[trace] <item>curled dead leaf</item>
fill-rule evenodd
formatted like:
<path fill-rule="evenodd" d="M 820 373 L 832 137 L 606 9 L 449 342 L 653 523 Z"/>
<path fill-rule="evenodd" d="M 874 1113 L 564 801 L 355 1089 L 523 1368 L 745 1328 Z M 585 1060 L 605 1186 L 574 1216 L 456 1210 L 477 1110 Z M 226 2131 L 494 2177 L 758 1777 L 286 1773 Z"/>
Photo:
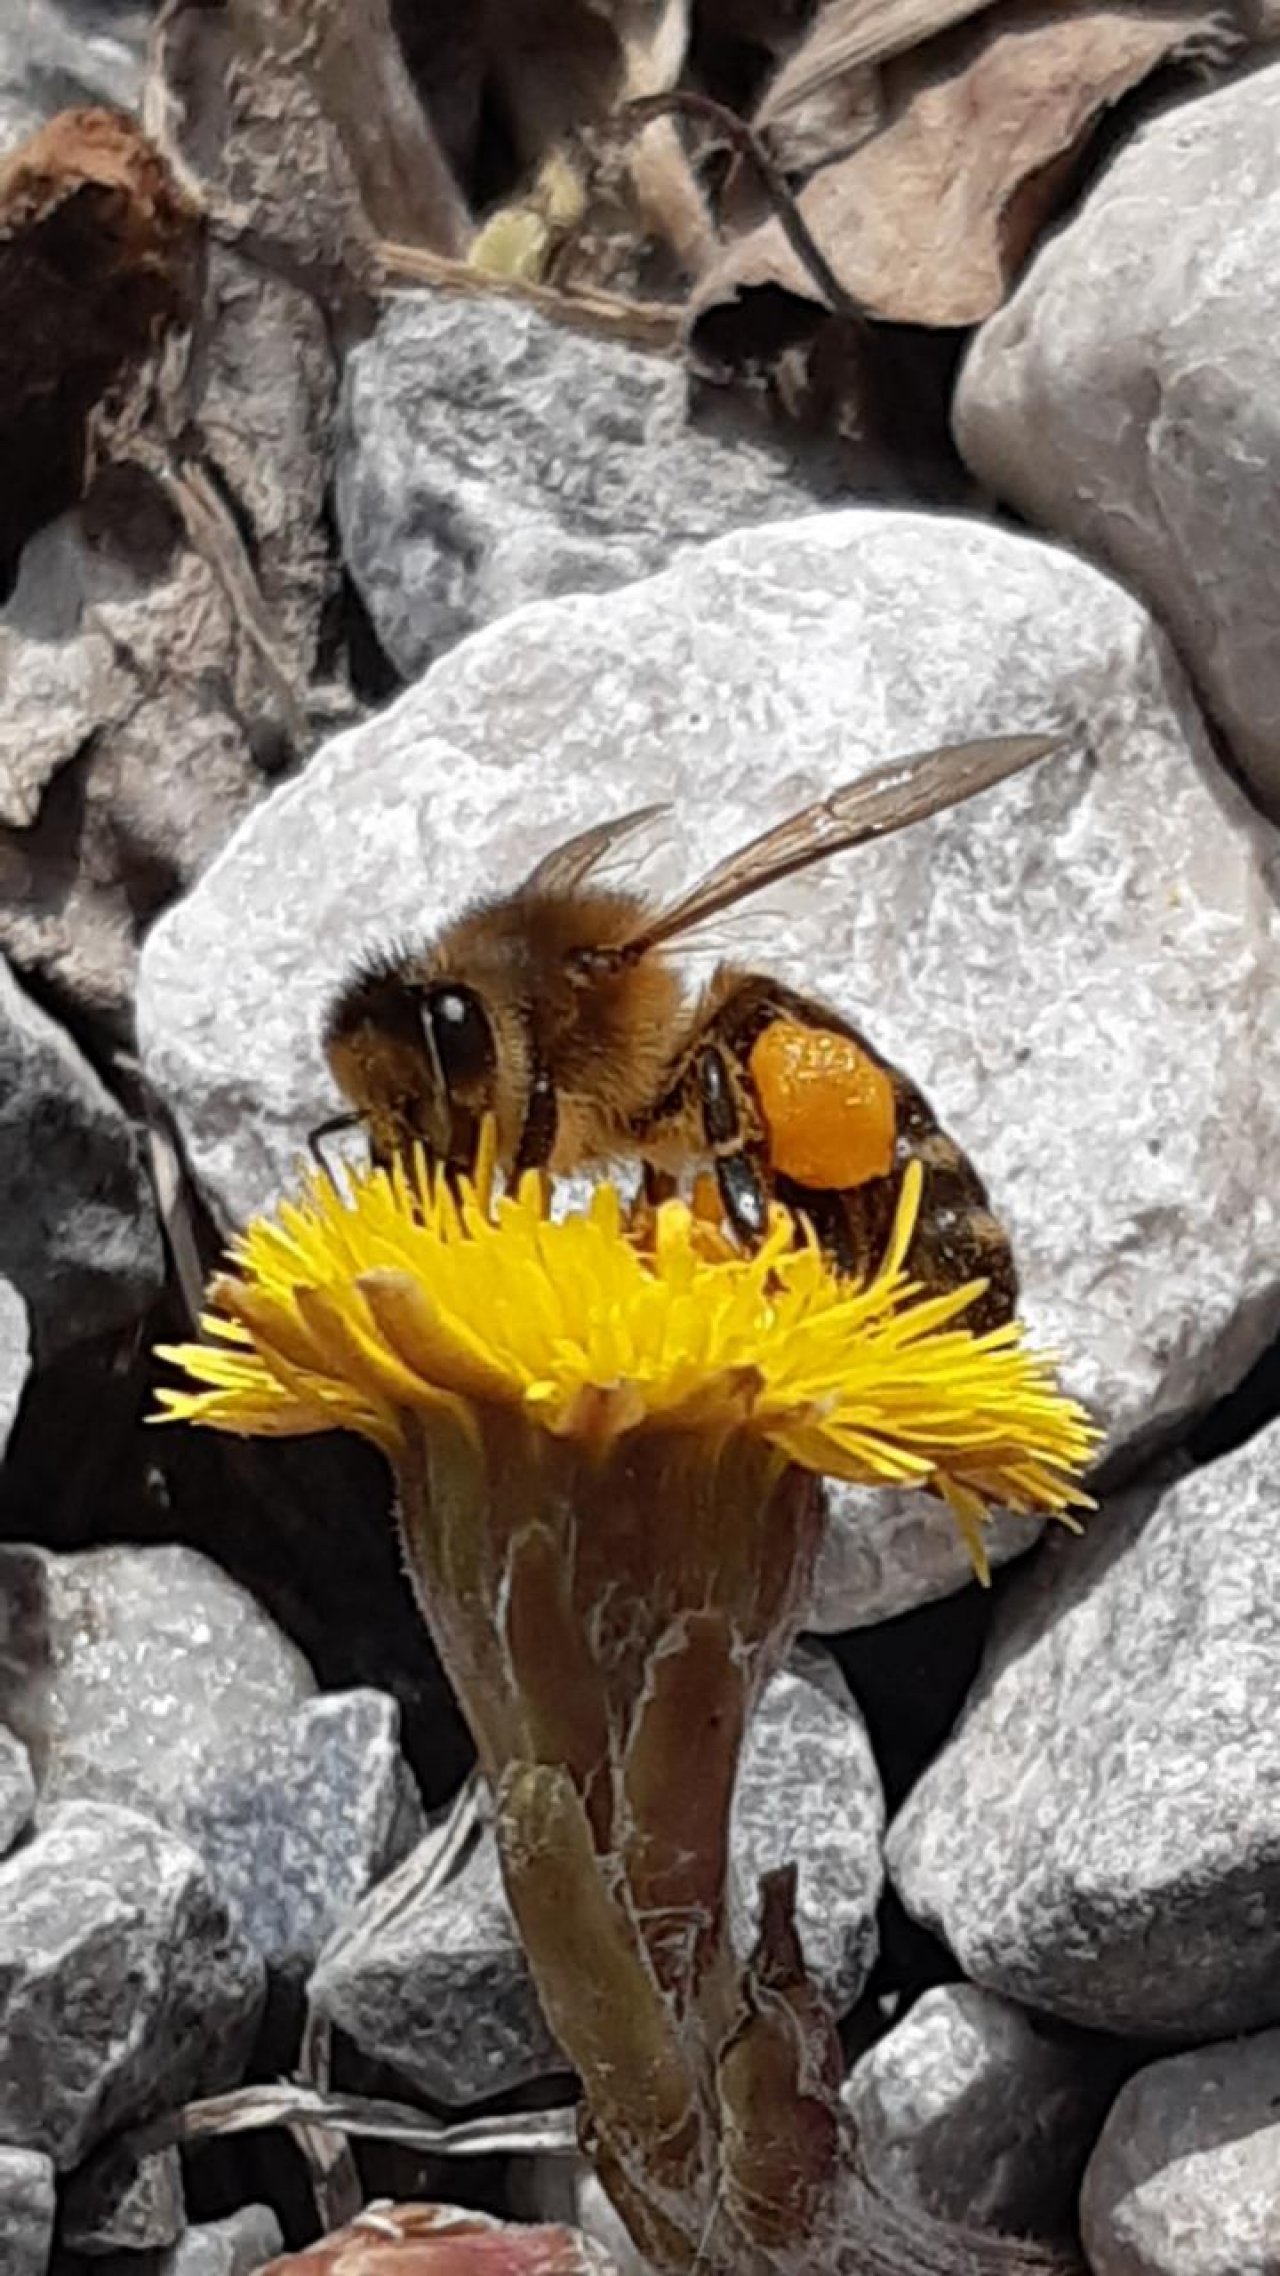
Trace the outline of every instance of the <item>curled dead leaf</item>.
<path fill-rule="evenodd" d="M 79 495 L 86 462 L 87 426 L 92 409 L 138 367 L 168 328 L 190 321 L 196 302 L 202 223 L 198 206 L 176 183 L 161 154 L 129 119 L 110 110 L 86 108 L 61 113 L 14 151 L 0 170 L 0 580 L 2 586 L 28 534 Z"/>
<path fill-rule="evenodd" d="M 1033 0 L 1008 0 L 889 60 L 880 69 L 885 123 L 848 156 L 823 168 L 799 195 L 799 208 L 848 294 L 877 318 L 904 325 L 959 329 L 981 321 L 999 305 L 1046 221 L 1064 196 L 1100 114 L 1220 23 L 1220 12 L 1201 5 L 1088 5 L 1064 9 Z M 770 218 L 734 243 L 703 280 L 690 308 L 693 342 L 710 327 L 718 354 L 751 353 L 758 314 L 774 322 L 780 297 L 800 304 L 793 321 L 802 332 L 825 300 L 777 221 Z"/>

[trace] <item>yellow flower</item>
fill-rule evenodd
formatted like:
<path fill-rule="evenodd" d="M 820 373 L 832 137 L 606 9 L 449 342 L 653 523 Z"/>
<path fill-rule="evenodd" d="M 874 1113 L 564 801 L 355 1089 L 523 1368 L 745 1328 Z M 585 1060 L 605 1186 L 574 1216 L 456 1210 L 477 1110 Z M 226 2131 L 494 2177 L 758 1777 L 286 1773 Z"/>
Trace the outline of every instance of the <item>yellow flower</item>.
<path fill-rule="evenodd" d="M 254 1222 L 232 1252 L 237 1271 L 214 1282 L 205 1342 L 163 1351 L 185 1371 L 189 1386 L 160 1390 L 163 1417 L 249 1434 L 292 1435 L 350 1427 L 396 1457 L 404 1448 L 405 1418 L 450 1400 L 518 1409 L 548 1433 L 607 1448 L 628 1432 L 749 1433 L 808 1471 L 861 1484 L 931 1487 L 949 1502 L 980 1572 L 986 1572 L 979 1527 L 987 1506 L 1061 1515 L 1091 1505 L 1078 1483 L 1099 1435 L 1081 1407 L 1060 1391 L 1049 1358 L 1028 1349 L 1016 1323 L 975 1336 L 961 1322 L 982 1284 L 925 1297 L 902 1268 L 919 1206 L 920 1169 L 908 1169 L 892 1241 L 877 1273 L 864 1284 L 839 1278 L 781 1209 L 755 1255 L 730 1253 L 682 1202 L 663 1204 L 648 1247 L 631 1237 L 617 1190 L 602 1185 L 585 1211 L 553 1221 L 545 1182 L 533 1175 L 499 1198 L 487 1163 L 457 1195 L 420 1160 L 413 1169 L 353 1171 L 345 1191 L 313 1173 L 300 1200 Z"/>

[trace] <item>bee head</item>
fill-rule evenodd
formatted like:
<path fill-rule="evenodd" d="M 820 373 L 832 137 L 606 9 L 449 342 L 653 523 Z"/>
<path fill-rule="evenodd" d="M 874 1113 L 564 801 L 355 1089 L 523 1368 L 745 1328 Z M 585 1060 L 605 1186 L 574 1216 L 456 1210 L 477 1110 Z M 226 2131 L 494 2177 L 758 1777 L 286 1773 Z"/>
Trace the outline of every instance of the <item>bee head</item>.
<path fill-rule="evenodd" d="M 374 1158 L 386 1162 L 421 1141 L 435 1158 L 469 1168 L 473 1162 L 482 1118 L 497 1107 L 498 1041 L 490 1012 L 478 991 L 449 977 L 414 978 L 398 966 L 377 965 L 358 974 L 332 1006 L 324 1032 L 325 1051 L 335 1081 L 367 1129 Z"/>

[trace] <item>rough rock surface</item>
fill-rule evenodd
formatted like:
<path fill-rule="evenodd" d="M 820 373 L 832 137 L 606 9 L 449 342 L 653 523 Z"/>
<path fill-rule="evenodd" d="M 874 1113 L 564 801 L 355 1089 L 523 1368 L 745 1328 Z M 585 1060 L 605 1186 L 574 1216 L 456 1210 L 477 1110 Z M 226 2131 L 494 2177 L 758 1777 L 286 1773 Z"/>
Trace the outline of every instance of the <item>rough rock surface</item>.
<path fill-rule="evenodd" d="M 16 1290 L 6 1281 L 0 1279 L 0 1453 L 2 1453 L 16 1417 L 29 1371 L 30 1355 L 26 1308 Z"/>
<path fill-rule="evenodd" d="M 1280 260 L 1280 68 L 1272 67 L 1159 116 L 1120 151 L 1068 227 L 1050 238 L 1007 305 L 980 330 L 958 386 L 954 431 L 974 473 L 1031 518 L 1109 562 L 1162 612 L 1244 768 L 1270 806 L 1280 809 L 1280 656 L 1273 634 L 1280 603 L 1280 546 L 1270 517 L 1257 509 L 1280 469 L 1274 414 L 1280 360 L 1265 282 Z"/>
<path fill-rule="evenodd" d="M 61 2197 L 59 2241 L 70 2249 L 99 2257 L 116 2248 L 131 2253 L 160 2251 L 179 2241 L 187 2226 L 180 2154 L 175 2146 L 139 2157 L 124 2141 L 109 2142 L 72 2175 Z"/>
<path fill-rule="evenodd" d="M 384 647 L 403 677 L 412 678 L 458 639 L 522 603 L 563 594 L 606 591 L 665 566 L 675 547 L 802 511 L 818 503 L 794 461 L 757 438 L 700 430 L 688 423 L 688 382 L 680 365 L 621 345 L 587 338 L 511 302 L 435 295 L 397 297 L 347 364 L 335 496 L 346 557 Z"/>
<path fill-rule="evenodd" d="M 123 1113 L 70 1038 L 20 987 L 0 957 L 0 1189 L 6 1200 L 0 1220 L 0 1274 L 21 1294 L 30 1315 L 33 1345 L 41 1358 L 135 1318 L 159 1290 L 161 1271 L 160 1241 L 133 1134 Z"/>
<path fill-rule="evenodd" d="M 973 1980 L 1067 2019 L 1139 2036 L 1221 2035 L 1280 2020 L 1280 1793 L 1275 1774 L 1274 1732 L 1280 1709 L 1280 1610 L 1273 1585 L 1274 1548 L 1280 1515 L 1280 1424 L 1158 1495 L 1145 1488 L 1102 1508 L 1084 1538 L 1041 1560 L 1000 1609 L 982 1670 L 950 1743 L 923 1776 L 889 1833 L 889 1868 L 907 1909 L 942 1934 Z"/>
<path fill-rule="evenodd" d="M 0 2147 L 0 2263 L 6 2276 L 46 2276 L 52 2244 L 56 2207 L 54 2165 L 45 2154 L 28 2149 Z"/>
<path fill-rule="evenodd" d="M 545 2023 L 517 1940 L 501 1880 L 495 1843 L 487 1833 L 474 1845 L 460 1869 L 440 1889 L 423 1889 L 423 1855 L 415 1853 L 374 1891 L 324 1951 L 308 1987 L 313 2008 L 347 2034 L 366 2057 L 390 2064 L 418 2093 L 447 2106 L 488 2099 L 566 2068 Z"/>
<path fill-rule="evenodd" d="M 0 1858 L 7 1855 L 31 1821 L 35 1805 L 35 1784 L 28 1751 L 19 1738 L 0 1722 Z"/>
<path fill-rule="evenodd" d="M 92 2263 L 97 2276 L 256 2276 L 265 2263 L 282 2250 L 283 2241 L 276 2215 L 265 2204 L 246 2206 L 223 2220 L 190 2227 L 169 2249 L 151 2254 L 141 2261 L 136 2254 L 122 2252 Z"/>
<path fill-rule="evenodd" d="M 90 1802 L 69 1802 L 0 1869 L 0 2139 L 47 2152 L 61 2169 L 73 2166 L 110 2131 L 198 2093 L 216 2091 L 236 2082 L 252 2045 L 263 1989 L 262 1962 L 231 1923 L 193 1848 L 132 1811 Z"/>
<path fill-rule="evenodd" d="M 358 1691 L 315 1699 L 273 1730 L 264 1730 L 259 1744 L 240 1764 L 227 1763 L 188 1803 L 183 1829 L 203 1854 L 216 1886 L 272 1969 L 298 1972 L 312 1964 L 326 1941 L 378 1881 L 405 1857 L 424 1828 L 421 1805 L 399 1747 L 399 1711 L 395 1701 L 378 1691 Z"/>
<path fill-rule="evenodd" d="M 26 1740 L 37 1762 L 44 1808 L 76 1796 L 123 1803 L 173 1824 L 223 1761 L 249 1756 L 263 1727 L 280 1722 L 315 1692 L 314 1680 L 305 1661 L 246 1592 L 208 1558 L 177 1544 L 140 1547 L 117 1545 L 64 1555 L 33 1547 L 0 1548 L 0 1712 Z"/>
<path fill-rule="evenodd" d="M 621 591 L 530 606 L 461 644 L 381 718 L 334 741 L 251 817 L 185 901 L 157 923 L 144 949 L 139 1015 L 149 1076 L 176 1110 L 195 1171 L 223 1218 L 237 1220 L 292 1180 L 306 1133 L 334 1108 L 318 1041 L 327 1001 L 362 948 L 424 933 L 476 891 L 515 881 L 536 855 L 583 823 L 658 798 L 674 799 L 679 821 L 646 873 L 665 891 L 788 809 L 894 753 L 991 730 L 1069 728 L 1078 748 L 958 811 L 793 881 L 731 935 L 734 952 L 841 1006 L 915 1076 L 984 1172 L 1015 1239 L 1032 1330 L 1068 1356 L 1068 1374 L 1120 1448 L 1210 1399 L 1246 1368 L 1280 1321 L 1280 1216 L 1269 1171 L 1280 1143 L 1280 934 L 1264 827 L 1222 779 L 1183 679 L 1140 605 L 1090 567 L 1026 537 L 942 517 L 858 510 L 747 532 L 689 553 L 664 575 Z M 814 1606 L 814 1622 L 833 1629 L 884 1616 L 961 1583 L 968 1569 L 945 1512 L 918 1496 L 845 1496 L 851 1556 Z"/>
<path fill-rule="evenodd" d="M 134 107 L 141 90 L 144 51 L 151 9 L 143 0 L 20 0 L 0 17 L 0 158 L 57 110 L 99 101 L 127 108 Z"/>
<path fill-rule="evenodd" d="M 1065 2234 L 1071 2224 L 1079 2178 L 1114 2087 L 1114 2069 L 1085 2043 L 1048 2035 L 1022 2008 L 971 1985 L 954 1983 L 926 1991 L 905 2018 L 856 2063 L 843 2096 L 857 2128 L 861 2160 L 878 2192 L 941 2220 L 1015 2234 Z"/>
<path fill-rule="evenodd" d="M 1145 2068 L 1122 2089 L 1107 2119 L 1087 2171 L 1081 2199 L 1082 2234 L 1093 2276 L 1276 2276 L 1280 2268 L 1280 2031 L 1272 2030 L 1243 2041 L 1199 2048 Z"/>
<path fill-rule="evenodd" d="M 838 1669 L 824 1651 L 803 1648 L 768 1684 L 745 1744 L 734 1805 L 732 1851 L 737 1882 L 754 1927 L 756 1885 L 761 1874 L 792 1861 L 798 1868 L 797 1921 L 808 1966 L 840 2014 L 855 2005 L 877 1953 L 876 1913 L 883 1885 L 884 1808 L 879 1776 L 861 1717 Z"/>
<path fill-rule="evenodd" d="M 389 2062 L 427 2096 L 453 2105 L 483 2099 L 563 2068 L 528 1974 L 502 1886 L 495 1844 L 486 1832 L 446 1884 L 423 1895 L 421 1856 L 415 1856 L 377 1889 L 324 1953 L 309 1988 L 315 2005 L 372 2057 Z M 735 1808 L 732 1848 L 742 1939 L 751 1937 L 758 1875 L 793 1859 L 799 1871 L 797 1919 L 807 1962 L 842 2013 L 857 2000 L 876 1955 L 876 1909 L 882 1888 L 883 1805 L 879 1780 L 860 1716 L 835 1666 L 818 1650 L 805 1649 L 768 1686 L 744 1751 Z"/>
<path fill-rule="evenodd" d="M 399 1748 L 397 1705 L 380 1692 L 359 1691 L 317 1699 L 308 1665 L 246 1592 L 208 1559 L 180 1546 L 112 1547 L 63 1557 L 34 1548 L 0 1549 L 0 1711 L 28 1741 L 37 1762 L 43 1809 L 75 1796 L 125 1803 L 147 1812 L 195 1844 L 236 1919 L 273 1969 L 303 1968 L 367 1889 L 404 1854 L 421 1829 L 421 1811 Z"/>

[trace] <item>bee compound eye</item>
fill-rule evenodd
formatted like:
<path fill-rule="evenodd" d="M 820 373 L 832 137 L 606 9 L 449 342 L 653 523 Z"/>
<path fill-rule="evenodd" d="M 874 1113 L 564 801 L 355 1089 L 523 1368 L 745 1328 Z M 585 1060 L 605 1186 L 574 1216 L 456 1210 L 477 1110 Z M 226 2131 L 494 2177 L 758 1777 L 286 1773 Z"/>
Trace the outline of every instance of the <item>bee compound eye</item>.
<path fill-rule="evenodd" d="M 472 991 L 457 985 L 434 989 L 427 997 L 424 1013 L 441 1073 L 449 1089 L 480 1081 L 491 1075 L 495 1064 L 495 1048 L 492 1026 L 482 1003 Z"/>

